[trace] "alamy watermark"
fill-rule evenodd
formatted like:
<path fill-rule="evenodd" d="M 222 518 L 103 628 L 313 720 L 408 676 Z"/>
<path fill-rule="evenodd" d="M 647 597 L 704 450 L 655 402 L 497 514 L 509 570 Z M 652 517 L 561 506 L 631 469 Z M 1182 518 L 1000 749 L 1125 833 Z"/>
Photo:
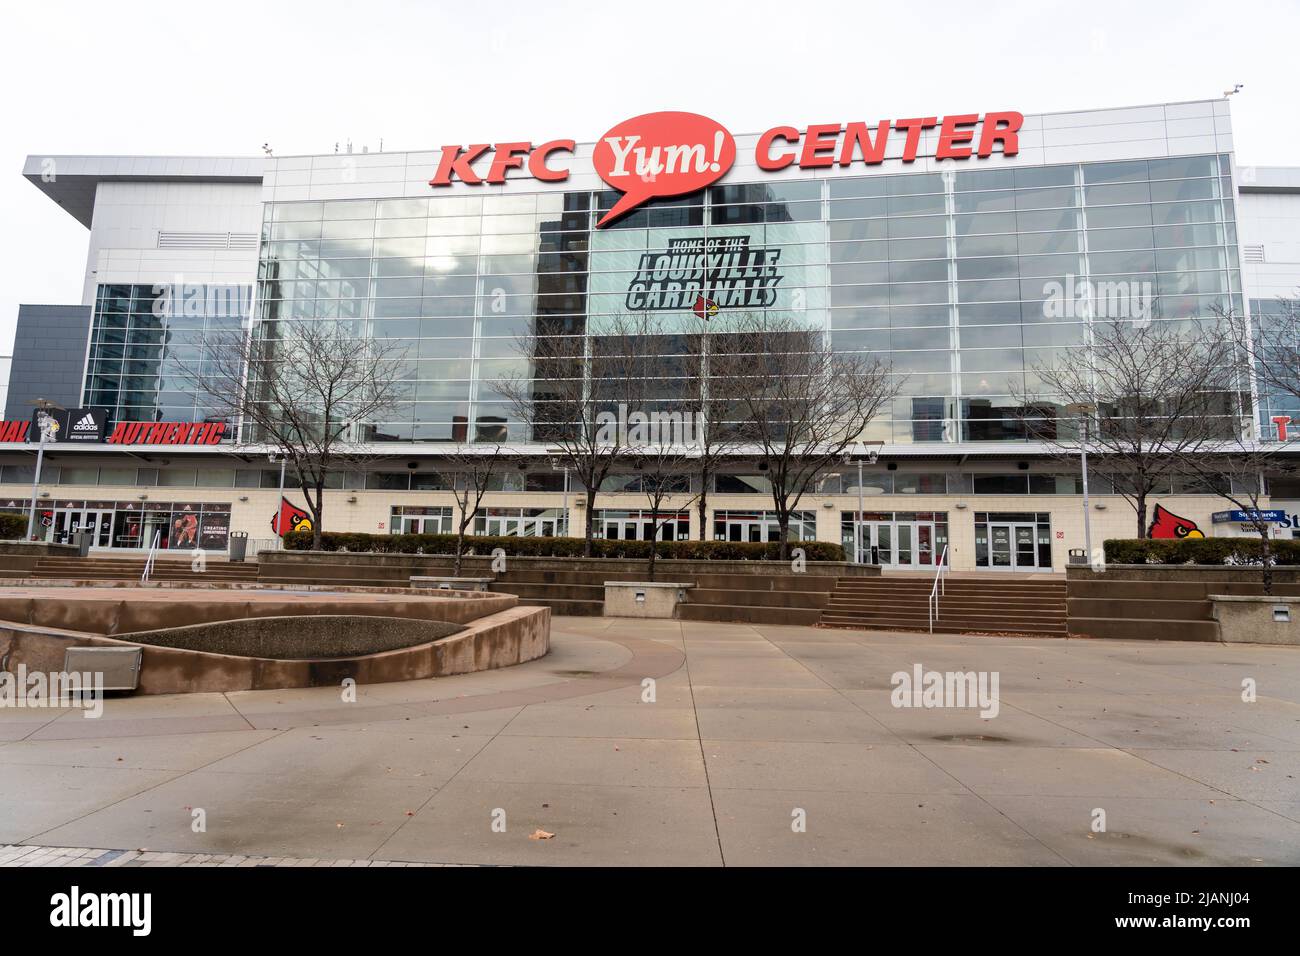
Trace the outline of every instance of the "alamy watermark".
<path fill-rule="evenodd" d="M 1069 274 L 1064 277 L 1064 281 L 1053 279 L 1045 282 L 1043 288 L 1043 309 L 1045 318 L 1060 320 L 1073 319 L 1125 319 L 1148 323 L 1153 317 L 1156 295 L 1151 281 L 1112 280 L 1093 281 Z"/>
<path fill-rule="evenodd" d="M 28 671 L 26 664 L 19 664 L 16 672 L 0 671 L 0 708 L 80 708 L 86 718 L 99 718 L 103 712 L 103 672 L 57 672 Z"/>
<path fill-rule="evenodd" d="M 596 442 L 602 445 L 629 447 L 696 447 L 701 444 L 705 433 L 705 419 L 702 413 L 689 411 L 630 411 L 627 403 L 620 403 L 615 411 L 602 411 L 595 416 Z"/>
<path fill-rule="evenodd" d="M 981 718 L 994 719 L 1000 711 L 999 687 L 1000 675 L 997 671 L 957 672 L 925 671 L 921 663 L 915 663 L 911 672 L 897 671 L 891 677 L 891 704 L 897 708 L 979 708 Z"/>

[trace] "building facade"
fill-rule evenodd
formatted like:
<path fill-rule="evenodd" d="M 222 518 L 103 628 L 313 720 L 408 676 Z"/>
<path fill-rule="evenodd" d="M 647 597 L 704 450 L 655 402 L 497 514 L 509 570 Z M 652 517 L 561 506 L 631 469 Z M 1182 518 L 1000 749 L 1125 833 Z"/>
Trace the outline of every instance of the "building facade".
<path fill-rule="evenodd" d="M 704 527 L 685 494 L 651 516 L 631 467 L 594 491 L 577 486 L 501 387 L 525 379 L 544 390 L 547 371 L 522 344 L 542 334 L 595 345 L 621 320 L 634 315 L 665 358 L 656 405 L 667 410 L 681 397 L 672 362 L 690 336 L 722 336 L 756 311 L 825 335 L 835 351 L 882 358 L 900 382 L 898 395 L 864 433 L 876 460 L 828 471 L 801 503 L 791 533 L 857 547 L 856 557 L 900 569 L 931 569 L 946 545 L 955 569 L 1058 570 L 1084 539 L 1081 475 L 1033 441 L 1023 425 L 1027 408 L 1058 410 L 1072 397 L 1040 394 L 1033 370 L 1083 347 L 1098 317 L 1188 325 L 1225 313 L 1265 315 L 1300 288 L 1300 194 L 1294 170 L 1241 168 L 1234 157 L 1227 100 L 1032 116 L 1011 113 L 799 127 L 737 137 L 718 127 L 690 141 L 691 114 L 658 114 L 619 125 L 597 143 L 497 144 L 418 152 L 198 160 L 31 157 L 25 174 L 92 230 L 83 306 L 90 312 L 79 406 L 108 410 L 104 440 L 61 444 L 49 458 L 37 505 L 51 538 L 93 527 L 97 548 L 222 547 L 231 528 L 268 540 L 279 505 L 279 472 L 238 421 L 220 421 L 192 380 L 205 343 L 240 329 L 268 338 L 297 323 L 318 323 L 389 343 L 401 357 L 401 400 L 378 420 L 355 424 L 371 459 L 331 479 L 325 529 L 379 532 L 451 531 L 456 515 L 445 456 L 451 446 L 507 444 L 523 458 L 491 491 L 474 529 L 482 534 L 579 534 L 593 499 L 600 536 L 643 539 L 661 521 L 660 537 L 763 541 L 777 534 L 763 461 L 740 453 L 711 481 Z M 32 443 L 0 441 L 0 505 L 31 504 Z M 1136 535 L 1136 518 L 1124 499 L 1092 486 L 1092 540 Z M 1164 510 L 1210 534 L 1221 499 L 1173 485 L 1156 497 Z M 1285 402 L 1258 396 L 1260 435 Z"/>

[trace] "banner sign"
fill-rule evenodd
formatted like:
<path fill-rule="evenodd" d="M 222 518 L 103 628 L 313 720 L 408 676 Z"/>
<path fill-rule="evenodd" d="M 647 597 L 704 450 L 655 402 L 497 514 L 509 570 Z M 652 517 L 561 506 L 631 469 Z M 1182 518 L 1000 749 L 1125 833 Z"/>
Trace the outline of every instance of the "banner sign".
<path fill-rule="evenodd" d="M 118 422 L 107 436 L 107 410 L 98 408 L 67 410 L 37 410 L 30 421 L 0 421 L 0 442 L 40 442 L 43 430 L 46 444 L 97 443 L 136 445 L 217 445 L 227 434 L 227 422 Z"/>
<path fill-rule="evenodd" d="M 759 170 L 773 173 L 794 165 L 806 169 L 883 164 L 888 144 L 901 140 L 900 162 L 908 165 L 918 159 L 921 137 L 926 130 L 938 129 L 934 155 L 935 161 L 985 159 L 996 153 L 1015 157 L 1024 116 L 1015 111 L 880 120 L 873 126 L 863 122 L 811 125 L 802 129 L 786 125 L 775 126 L 757 137 L 752 160 Z M 592 169 L 604 182 L 624 195 L 596 224 L 599 229 L 652 198 L 678 196 L 705 188 L 725 176 L 737 159 L 738 148 L 734 136 L 715 119 L 687 112 L 665 111 L 636 116 L 612 127 L 595 145 L 591 158 Z M 535 148 L 530 142 L 444 146 L 431 186 L 505 184 L 510 169 L 543 182 L 566 182 L 570 171 L 550 163 L 555 153 L 575 153 L 575 140 L 552 140 Z"/>
<path fill-rule="evenodd" d="M 781 249 L 751 247 L 748 234 L 705 238 L 672 238 L 665 249 L 642 254 L 636 273 L 628 285 L 625 306 L 630 311 L 654 311 L 693 308 L 703 319 L 715 314 L 719 308 L 766 308 L 775 304 L 777 286 L 782 277 L 777 270 Z"/>
<path fill-rule="evenodd" d="M 1287 513 L 1283 510 L 1260 510 L 1256 511 L 1232 510 L 1212 513 L 1212 523 L 1252 523 L 1257 520 L 1267 522 L 1288 522 Z"/>
<path fill-rule="evenodd" d="M 21 434 L 34 443 L 43 441 L 47 444 L 90 443 L 103 442 L 107 421 L 107 411 L 101 408 L 49 409 L 38 408 L 34 413 L 28 428 L 21 430 Z M 6 422 L 0 430 L 0 436 L 6 436 L 16 431 L 12 426 L 20 423 Z M 24 439 L 16 437 L 0 439 L 20 441 Z"/>
<path fill-rule="evenodd" d="M 112 444 L 145 445 L 216 445 L 221 441 L 226 429 L 226 422 L 198 422 L 194 423 L 172 422 L 121 422 L 116 424 L 107 441 Z"/>

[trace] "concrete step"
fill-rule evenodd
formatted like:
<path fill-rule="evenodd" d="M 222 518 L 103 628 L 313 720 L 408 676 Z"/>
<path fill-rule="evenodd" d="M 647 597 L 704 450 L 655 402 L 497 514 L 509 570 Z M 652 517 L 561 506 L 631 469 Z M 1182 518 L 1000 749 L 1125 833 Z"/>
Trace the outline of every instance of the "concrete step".
<path fill-rule="evenodd" d="M 553 615 L 578 616 L 602 616 L 604 608 L 604 600 L 598 601 L 534 598 L 521 599 L 519 605 L 534 607 L 540 606 L 550 608 Z"/>
<path fill-rule="evenodd" d="M 1081 617 L 1069 619 L 1069 632 L 1071 636 L 1105 639 L 1191 641 L 1220 641 L 1218 622 L 1212 621 L 1164 620 L 1133 618 L 1092 618 Z"/>
<path fill-rule="evenodd" d="M 934 633 L 949 633 L 953 634 L 972 633 L 1013 634 L 1056 636 L 1066 636 L 1066 627 L 1062 624 L 1049 624 L 1033 625 L 1011 624 L 996 627 L 941 620 L 934 623 Z M 929 631 L 927 622 L 915 623 L 864 622 L 855 618 L 838 616 L 824 612 L 821 622 L 822 626 L 828 627 L 874 631 Z"/>
<path fill-rule="evenodd" d="M 694 604 L 706 604 L 777 608 L 818 608 L 826 606 L 830 598 L 830 592 L 810 591 L 765 591 L 703 588 L 696 586 L 688 591 L 688 602 Z"/>
<path fill-rule="evenodd" d="M 1211 602 L 1207 600 L 1149 600 L 1090 598 L 1071 598 L 1068 603 L 1068 618 L 1111 618 L 1134 619 L 1203 621 L 1213 619 Z"/>
<path fill-rule="evenodd" d="M 819 623 L 822 611 L 813 608 L 777 607 L 766 606 L 759 607 L 736 605 L 686 603 L 678 607 L 679 618 L 684 620 L 736 622 L 775 625 L 782 624 L 811 626 Z"/>

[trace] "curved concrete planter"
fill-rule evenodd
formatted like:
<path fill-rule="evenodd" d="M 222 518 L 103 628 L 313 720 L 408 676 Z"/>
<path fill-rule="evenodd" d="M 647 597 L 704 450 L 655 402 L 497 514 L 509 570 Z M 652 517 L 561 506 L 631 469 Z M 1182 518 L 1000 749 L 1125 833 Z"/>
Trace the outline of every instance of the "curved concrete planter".
<path fill-rule="evenodd" d="M 408 589 L 165 588 L 0 588 L 0 670 L 61 672 L 68 647 L 144 647 L 137 694 L 213 692 L 338 685 L 344 678 L 373 683 L 429 678 L 508 666 L 545 655 L 549 651 L 550 611 L 544 607 L 519 607 L 513 595 L 440 591 L 417 596 Z M 371 617 L 379 627 L 392 618 L 403 619 L 406 630 L 433 622 L 466 626 L 447 636 L 381 652 L 353 656 L 282 659 L 240 656 L 190 648 L 162 646 L 132 639 L 133 631 L 182 631 L 197 625 L 237 622 L 254 630 L 261 619 L 309 616 Z M 431 630 L 441 636 L 446 627 Z"/>

